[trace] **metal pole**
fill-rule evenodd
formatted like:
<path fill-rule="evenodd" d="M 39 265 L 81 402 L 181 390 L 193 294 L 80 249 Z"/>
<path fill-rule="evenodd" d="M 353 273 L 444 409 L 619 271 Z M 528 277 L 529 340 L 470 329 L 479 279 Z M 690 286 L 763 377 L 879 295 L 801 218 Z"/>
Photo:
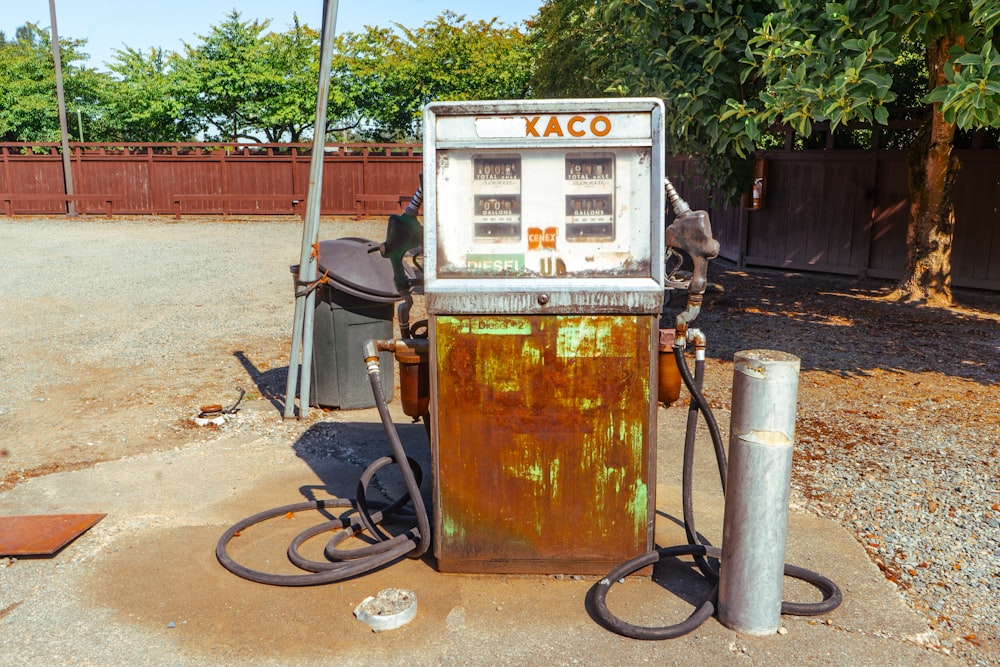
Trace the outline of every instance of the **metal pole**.
<path fill-rule="evenodd" d="M 317 263 L 311 251 L 318 240 L 326 127 L 326 117 L 332 61 L 332 52 L 338 6 L 338 0 L 327 0 L 324 5 L 317 104 L 303 234 L 299 268 L 299 282 L 314 281 L 317 277 Z M 284 412 L 284 418 L 293 417 L 297 382 L 299 373 L 299 355 L 301 350 L 301 389 L 299 393 L 299 418 L 308 416 L 311 375 L 315 290 L 311 290 L 306 296 L 296 298 L 291 351 L 290 355 Z"/>
<path fill-rule="evenodd" d="M 719 620 L 728 628 L 752 635 L 769 635 L 778 631 L 780 618 L 789 492 L 800 359 L 785 352 L 766 350 L 738 351 L 735 356 L 728 466 L 719 590 Z"/>
<path fill-rule="evenodd" d="M 49 0 L 51 27 L 51 39 L 54 59 L 58 109 L 61 134 L 62 153 L 65 187 L 65 193 L 70 196 L 74 194 L 71 164 L 64 92 L 60 50 L 57 26 L 55 0 Z M 70 198 L 67 202 L 67 215 L 75 215 L 75 202 Z"/>

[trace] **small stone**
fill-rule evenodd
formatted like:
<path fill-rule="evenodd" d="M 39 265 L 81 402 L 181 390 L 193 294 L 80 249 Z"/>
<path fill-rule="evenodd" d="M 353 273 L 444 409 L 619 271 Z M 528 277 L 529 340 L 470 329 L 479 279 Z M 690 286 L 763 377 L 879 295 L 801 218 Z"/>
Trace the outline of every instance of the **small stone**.
<path fill-rule="evenodd" d="M 786 627 L 782 626 L 778 629 L 777 633 L 780 635 L 787 635 L 788 631 Z"/>
<path fill-rule="evenodd" d="M 166 627 L 171 629 L 176 628 L 176 622 L 174 621 L 169 621 Z"/>

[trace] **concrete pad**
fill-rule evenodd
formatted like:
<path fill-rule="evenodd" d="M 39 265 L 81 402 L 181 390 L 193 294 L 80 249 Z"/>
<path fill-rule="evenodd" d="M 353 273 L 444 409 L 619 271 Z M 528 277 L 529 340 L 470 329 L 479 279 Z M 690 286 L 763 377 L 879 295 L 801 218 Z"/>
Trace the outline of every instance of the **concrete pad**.
<path fill-rule="evenodd" d="M 389 451 L 375 410 L 328 414 L 310 424 L 282 423 L 268 402 L 256 401 L 240 414 L 244 426 L 173 452 L 147 454 L 27 481 L 0 496 L 4 513 L 51 512 L 106 512 L 109 516 L 55 558 L 0 562 L 0 664 L 189 665 L 321 665 L 424 664 L 589 665 L 719 663 L 730 658 L 771 665 L 933 665 L 957 663 L 920 645 L 927 626 L 908 608 L 850 535 L 834 523 L 796 512 L 789 519 L 788 561 L 823 573 L 842 587 L 846 602 L 827 617 L 783 618 L 787 634 L 761 638 L 741 636 L 711 619 L 688 636 L 660 643 L 631 640 L 606 631 L 590 617 L 583 601 L 597 577 L 438 574 L 431 558 L 404 561 L 357 579 L 318 587 L 282 588 L 246 582 L 220 567 L 214 556 L 215 541 L 230 524 L 255 512 L 317 495 L 354 496 L 357 477 L 368 462 Z M 676 623 L 686 617 L 706 586 L 683 564 L 658 566 L 653 578 L 636 576 L 613 588 L 608 601 L 613 611 L 632 622 L 653 625 Z M 675 519 L 680 513 L 678 419 L 682 425 L 686 410 L 661 411 L 657 542 L 666 545 L 684 541 Z M 281 572 L 292 572 L 283 553 L 291 536 L 322 517 L 301 513 L 248 530 L 233 546 L 233 556 Z M 395 630 L 375 634 L 351 614 L 357 603 L 389 586 L 414 590 L 420 607 L 414 622 Z M 717 474 L 710 465 L 697 465 L 695 504 L 700 531 L 718 545 L 722 513 Z M 422 425 L 408 425 L 393 405 L 404 442 L 429 474 L 428 449 Z M 789 583 L 786 594 L 802 601 L 819 598 L 810 588 Z M 711 450 L 699 439 L 699 457 Z"/>

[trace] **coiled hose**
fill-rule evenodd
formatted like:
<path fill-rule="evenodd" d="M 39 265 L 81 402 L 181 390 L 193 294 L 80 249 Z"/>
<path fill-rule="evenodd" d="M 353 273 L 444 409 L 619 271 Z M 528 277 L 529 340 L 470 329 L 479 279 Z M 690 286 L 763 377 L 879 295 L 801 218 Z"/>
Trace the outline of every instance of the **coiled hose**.
<path fill-rule="evenodd" d="M 241 520 L 223 533 L 216 546 L 216 557 L 226 569 L 243 578 L 260 583 L 283 586 L 309 586 L 345 580 L 371 572 L 406 556 L 416 558 L 426 553 L 430 545 L 430 522 L 420 491 L 422 472 L 417 463 L 406 455 L 384 398 L 378 360 L 368 363 L 368 375 L 380 417 L 390 443 L 392 455 L 379 458 L 367 467 L 359 479 L 356 500 L 338 499 L 307 501 L 283 506 L 261 512 Z M 290 562 L 309 574 L 275 574 L 253 569 L 236 562 L 228 553 L 227 547 L 232 539 L 251 526 L 290 513 L 309 510 L 325 510 L 330 508 L 342 508 L 349 511 L 344 516 L 310 527 L 296 536 L 289 545 L 287 553 Z M 406 488 L 406 494 L 387 505 L 380 503 L 374 513 L 366 498 L 367 485 L 378 471 L 391 464 L 399 465 Z M 323 550 L 326 561 L 309 560 L 300 554 L 299 549 L 309 539 L 329 531 L 336 531 Z M 378 528 L 379 524 L 397 513 L 415 518 L 416 526 L 396 536 L 389 536 Z M 337 549 L 339 544 L 366 530 L 377 541 L 371 545 L 354 549 Z M 412 503 L 413 514 L 401 512 L 407 503 Z"/>
<path fill-rule="evenodd" d="M 659 640 L 680 637 L 696 629 L 715 613 L 718 596 L 718 571 L 707 559 L 720 560 L 721 549 L 699 543 L 694 521 L 692 493 L 695 429 L 699 410 L 704 416 L 715 450 L 724 492 L 726 476 L 726 459 L 717 423 L 701 390 L 705 362 L 699 355 L 695 363 L 695 378 L 691 375 L 684 353 L 683 340 L 673 350 L 681 377 L 691 396 L 684 446 L 682 484 L 683 519 L 688 544 L 656 549 L 632 559 L 616 567 L 588 592 L 587 604 L 594 617 L 606 628 L 618 634 L 636 639 Z M 674 625 L 657 627 L 648 627 L 631 624 L 615 616 L 607 607 L 606 598 L 613 584 L 645 567 L 653 565 L 662 559 L 686 555 L 693 556 L 704 577 L 714 585 L 711 592 L 686 620 Z M 782 614 L 810 616 L 828 613 L 839 606 L 842 601 L 842 593 L 835 583 L 815 572 L 794 565 L 784 564 L 784 574 L 810 583 L 823 593 L 823 600 L 816 603 L 782 602 L 781 609 Z"/>

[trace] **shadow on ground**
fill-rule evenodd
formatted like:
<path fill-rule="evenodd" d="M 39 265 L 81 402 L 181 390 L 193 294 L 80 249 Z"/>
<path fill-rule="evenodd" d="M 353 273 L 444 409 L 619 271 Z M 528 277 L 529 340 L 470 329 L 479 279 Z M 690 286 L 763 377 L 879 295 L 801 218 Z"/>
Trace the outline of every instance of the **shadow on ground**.
<path fill-rule="evenodd" d="M 863 376 L 876 369 L 913 372 L 934 372 L 991 385 L 1000 374 L 1000 294 L 986 291 L 955 289 L 956 308 L 934 308 L 891 301 L 884 298 L 891 290 L 890 282 L 821 274 L 804 274 L 761 269 L 741 270 L 722 260 L 713 261 L 709 276 L 717 288 L 695 324 L 709 335 L 708 355 L 730 361 L 737 350 L 758 348 L 779 349 L 801 357 L 804 370 L 827 371 L 844 377 Z"/>

